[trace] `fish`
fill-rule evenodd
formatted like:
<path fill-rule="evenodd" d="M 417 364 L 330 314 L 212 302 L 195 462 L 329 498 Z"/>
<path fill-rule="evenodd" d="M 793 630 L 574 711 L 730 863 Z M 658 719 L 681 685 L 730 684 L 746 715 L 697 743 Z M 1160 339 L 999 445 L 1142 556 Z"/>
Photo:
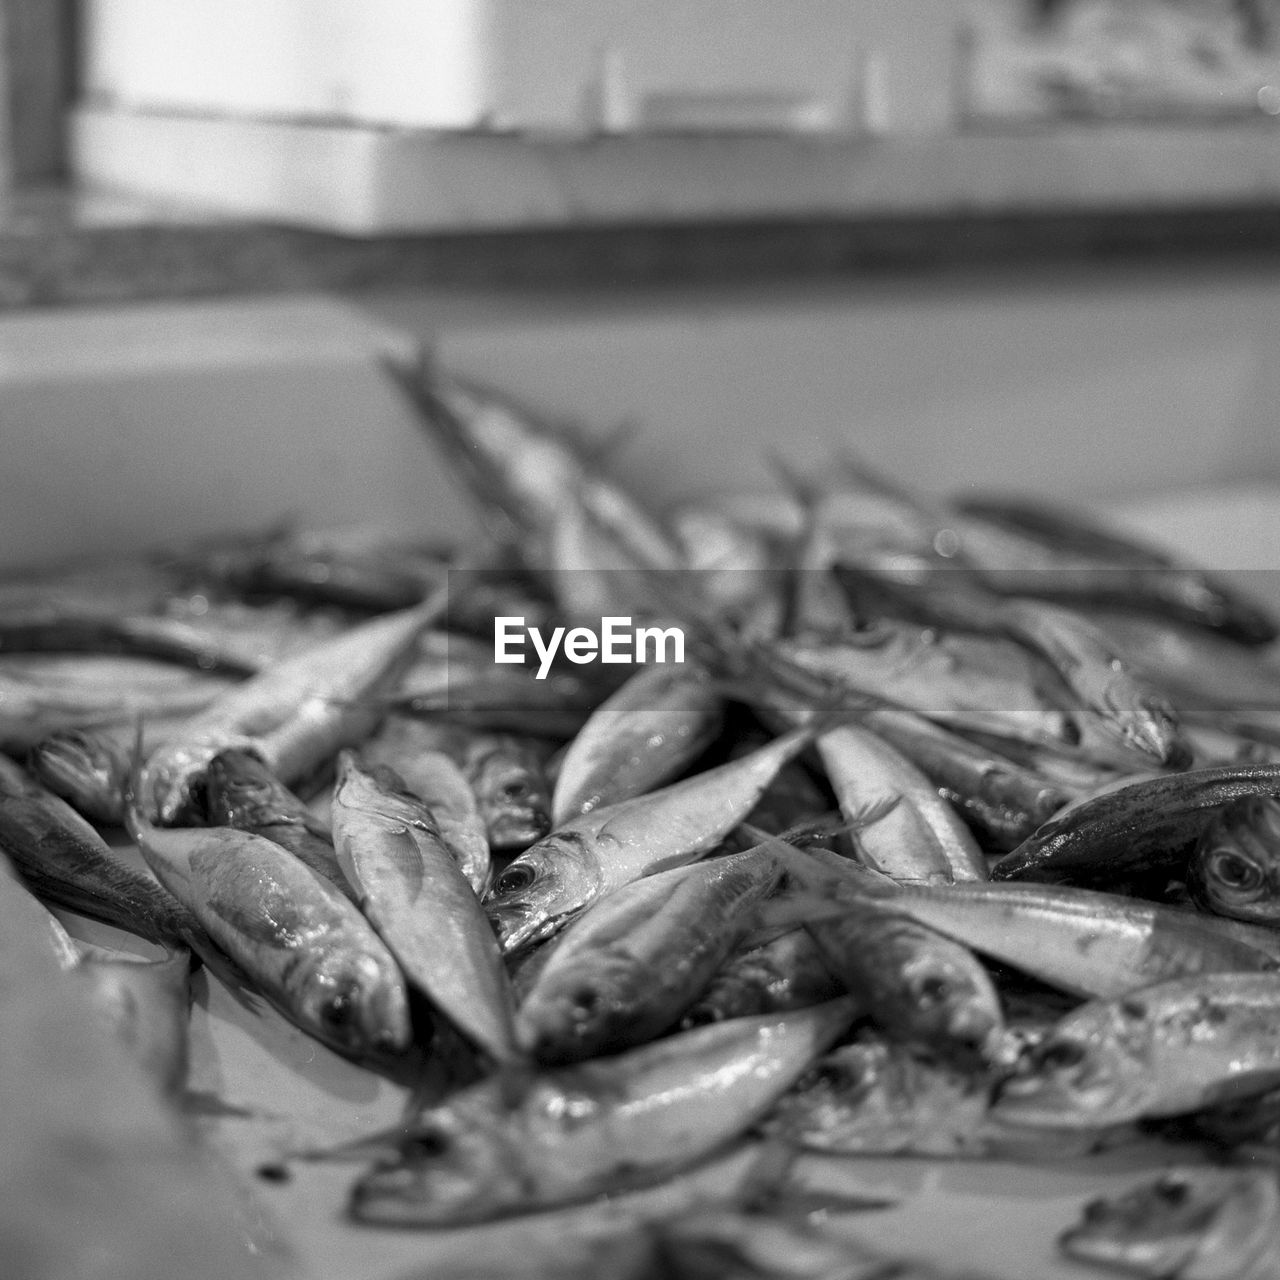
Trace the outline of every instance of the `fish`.
<path fill-rule="evenodd" d="M 622 886 L 602 899 L 563 931 L 520 1007 L 516 1025 L 521 1043 L 540 1063 L 561 1064 L 641 1044 L 673 1026 L 728 953 L 755 922 L 755 908 L 779 883 L 782 873 L 775 860 L 764 850 L 755 849 L 654 874 Z"/>
<path fill-rule="evenodd" d="M 352 1061 L 372 1065 L 389 1063 L 406 1054 L 415 1040 L 407 993 L 399 967 L 380 938 L 347 897 L 286 850 L 265 837 L 228 827 L 164 828 L 151 824 L 131 797 L 126 814 L 127 826 L 148 866 L 171 894 L 183 903 L 252 982 L 254 990 L 303 1031 Z"/>
<path fill-rule="evenodd" d="M 1231 1099 L 1262 1093 L 1280 1082 L 1280 973 L 1232 973 L 1201 975 L 1155 984 L 1115 999 L 1090 1001 L 1064 1017 L 1030 1054 L 1025 1070 L 1001 1082 L 994 1111 L 1000 1122 L 1072 1130 L 1187 1113 Z"/>
<path fill-rule="evenodd" d="M 239 683 L 225 676 L 186 669 L 150 659 L 91 655 L 68 656 L 44 654 L 0 657 L 0 749 L 22 753 L 56 731 L 131 726 L 140 714 L 150 720 L 180 718 L 200 714 Z"/>
<path fill-rule="evenodd" d="M 137 800 L 145 817 L 162 825 L 174 825 L 190 816 L 194 807 L 192 788 L 201 783 L 210 758 L 231 747 L 253 750 L 287 787 L 350 742 L 368 735 L 381 714 L 361 702 L 394 677 L 409 655 L 420 631 L 437 619 L 445 604 L 441 595 L 413 609 L 378 616 L 268 668 L 220 697 L 148 756 L 141 770 Z"/>
<path fill-rule="evenodd" d="M 900 912 L 981 953 L 1040 979 L 1060 990 L 1085 997 L 1113 998 L 1161 981 L 1204 973 L 1259 972 L 1277 968 L 1274 948 L 1263 950 L 1218 925 L 1210 916 L 1125 896 L 1056 885 L 1048 887 L 1029 882 L 949 885 L 945 890 L 926 885 L 902 885 L 889 892 L 871 883 L 861 887 Z"/>
<path fill-rule="evenodd" d="M 760 1119 L 801 1073 L 847 1028 L 853 1016 L 853 1001 L 843 999 L 789 1014 L 738 1019 L 674 1035 L 614 1056 L 534 1074 L 513 1102 L 510 1082 L 491 1077 L 406 1122 L 399 1159 L 375 1165 L 353 1188 L 348 1212 L 358 1222 L 400 1226 L 449 1226 L 480 1222 L 585 1200 L 602 1193 L 655 1182 L 717 1151 Z"/>
<path fill-rule="evenodd" d="M 693 662 L 675 666 L 644 665 L 600 705 L 570 744 L 559 767 L 552 798 L 552 823 L 557 826 L 579 815 L 640 795 L 675 778 L 715 740 L 722 723 L 722 700 L 705 668 Z"/>
<path fill-rule="evenodd" d="M 816 745 L 845 817 L 860 815 L 872 807 L 890 802 L 878 820 L 860 825 L 854 843 L 859 860 L 896 880 L 946 884 L 987 879 L 986 863 L 980 847 L 955 810 L 938 793 L 935 787 L 912 763 L 874 733 L 858 725 L 842 725 L 818 737 Z"/>
<path fill-rule="evenodd" d="M 423 801 L 405 792 L 401 780 L 384 766 L 370 772 L 362 768 L 351 751 L 340 753 L 333 805 L 334 846 L 347 879 L 357 889 L 362 909 L 399 962 L 405 974 L 457 1028 L 498 1062 L 513 1062 L 522 1056 L 516 1046 L 513 997 L 500 950 L 478 899 Z"/>
<path fill-rule="evenodd" d="M 551 785 L 546 775 L 543 752 L 534 739 L 514 735 L 473 733 L 466 737 L 461 753 L 460 766 L 474 794 L 478 810 L 485 825 L 491 852 L 507 855 L 524 852 L 551 831 Z"/>
<path fill-rule="evenodd" d="M 211 825 L 232 827 L 266 837 L 297 857 L 301 862 L 354 901 L 354 891 L 345 876 L 333 846 L 331 832 L 300 798 L 287 789 L 253 753 L 240 749 L 229 749 L 214 756 L 208 764 L 205 803 L 206 815 Z"/>
<path fill-rule="evenodd" d="M 124 813 L 124 792 L 132 762 L 127 749 L 118 739 L 106 733 L 65 728 L 48 736 L 34 745 L 28 755 L 28 764 L 33 776 L 55 794 L 66 800 L 79 813 L 99 826 L 122 826 Z"/>
<path fill-rule="evenodd" d="M 845 990 L 807 930 L 797 927 L 766 942 L 740 950 L 727 958 L 701 995 L 686 1012 L 679 1025 L 685 1029 L 737 1017 L 780 1012 L 811 1006 L 840 996 Z"/>
<path fill-rule="evenodd" d="M 191 946 L 206 954 L 207 938 L 194 916 L 147 871 L 133 866 L 108 844 L 91 824 L 14 762 L 0 754 L 0 849 L 10 858 L 25 883 L 41 900 L 116 926 L 162 946 Z"/>
<path fill-rule="evenodd" d="M 711 850 L 755 807 L 775 774 L 811 741 L 814 729 L 803 727 L 788 732 L 748 755 L 650 793 L 587 813 L 566 823 L 513 860 L 498 877 L 485 904 L 506 954 L 513 955 L 554 933 L 572 916 L 603 895 L 661 866 L 691 860 Z"/>
<path fill-rule="evenodd" d="M 1187 885 L 1196 901 L 1209 910 L 1234 919 L 1266 925 L 1280 924 L 1280 798 L 1266 794 L 1252 796 L 1223 806 L 1214 814 L 1198 840 L 1188 866 Z"/>
<path fill-rule="evenodd" d="M 1268 1280 L 1280 1273 L 1280 1185 L 1273 1170 L 1245 1168 L 1174 1167 L 1154 1179 L 1115 1196 L 1097 1198 L 1085 1204 L 1080 1220 L 1060 1235 L 1060 1247 L 1067 1256 L 1078 1261 L 1165 1280 Z"/>
<path fill-rule="evenodd" d="M 1049 882 L 1096 882 L 1123 877 L 1128 871 L 1168 866 L 1179 867 L 1185 858 L 1184 847 L 1198 837 L 1222 805 L 1250 796 L 1280 794 L 1280 764 L 1249 764 L 1214 767 L 1124 780 L 1080 797 L 1060 811 L 1019 846 L 994 865 L 991 874 L 995 880 L 1016 879 Z"/>
<path fill-rule="evenodd" d="M 962 1071 L 866 1028 L 819 1060 L 779 1101 L 761 1127 L 766 1134 L 807 1149 L 833 1154 L 888 1155 L 906 1154 L 939 1157 L 978 1157 L 992 1154 L 997 1140 L 987 1120 L 991 1082 L 985 1075 Z"/>
<path fill-rule="evenodd" d="M 361 745 L 361 759 L 367 767 L 385 766 L 395 772 L 409 791 L 422 800 L 476 895 L 482 898 L 490 883 L 492 862 L 487 828 L 468 781 L 451 755 L 435 747 L 449 742 L 429 729 L 417 734 L 417 723 L 390 715 L 378 733 Z"/>

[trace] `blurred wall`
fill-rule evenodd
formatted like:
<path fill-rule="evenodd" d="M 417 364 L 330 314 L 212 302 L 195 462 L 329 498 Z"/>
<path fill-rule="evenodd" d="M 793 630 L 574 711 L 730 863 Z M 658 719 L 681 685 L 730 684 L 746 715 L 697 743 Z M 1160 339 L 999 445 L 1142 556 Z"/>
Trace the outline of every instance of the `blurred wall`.
<path fill-rule="evenodd" d="M 1280 325 L 1280 269 L 1235 261 L 1231 267 L 1094 269 L 769 286 L 522 294 L 444 292 L 365 296 L 355 304 L 312 298 L 13 313 L 0 318 L 0 563 L 11 565 L 90 551 L 127 550 L 292 517 L 312 526 L 376 522 L 449 533 L 467 528 L 467 506 L 442 462 L 375 365 L 378 353 L 430 340 L 445 363 L 603 431 L 630 422 L 637 430 L 617 460 L 629 477 L 667 498 L 725 485 L 769 485 L 768 450 L 813 465 L 844 444 L 880 468 L 929 490 L 1011 487 L 1080 498 L 1160 493 L 1233 479 L 1280 479 L 1280 365 L 1273 348 Z"/>

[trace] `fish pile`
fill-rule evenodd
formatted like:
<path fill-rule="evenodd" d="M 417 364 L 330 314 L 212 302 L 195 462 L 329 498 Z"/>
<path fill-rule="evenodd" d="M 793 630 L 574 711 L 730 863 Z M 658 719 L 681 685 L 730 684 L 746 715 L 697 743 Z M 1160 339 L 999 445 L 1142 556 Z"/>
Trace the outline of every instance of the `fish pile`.
<path fill-rule="evenodd" d="M 1231 584 L 1064 511 L 998 496 L 944 502 L 908 491 L 842 455 L 816 480 L 776 461 L 777 490 L 654 509 L 610 476 L 602 451 L 495 394 L 425 364 L 387 368 L 478 503 L 485 537 L 463 549 L 372 531 L 314 534 L 283 527 L 144 557 L 34 571 L 0 581 L 0 849 L 41 903 L 120 927 L 166 949 L 166 960 L 127 959 L 73 940 L 50 916 L 49 944 L 69 974 L 88 982 L 164 1098 L 182 1105 L 187 971 L 197 961 L 245 1000 L 263 1002 L 335 1053 L 407 1087 L 404 1123 L 365 1142 L 348 1212 L 363 1223 L 429 1227 L 486 1222 L 658 1183 L 748 1138 L 771 1150 L 1043 1160 L 1157 1135 L 1241 1161 L 1280 1149 L 1280 628 Z M 767 1207 L 728 1201 L 637 1224 L 610 1245 L 610 1268 L 632 1275 L 934 1275 L 798 1217 L 784 1176 Z M 1243 1194 L 1275 1207 L 1274 1177 L 1233 1167 L 1092 1208 L 1063 1244 L 1074 1256 L 1193 1277 L 1202 1231 Z M 630 665 L 578 642 L 621 620 L 649 624 L 651 660 Z M 496 662 L 498 626 L 524 623 L 538 653 L 527 662 Z M 1273 1218 L 1246 1265 L 1277 1258 Z"/>

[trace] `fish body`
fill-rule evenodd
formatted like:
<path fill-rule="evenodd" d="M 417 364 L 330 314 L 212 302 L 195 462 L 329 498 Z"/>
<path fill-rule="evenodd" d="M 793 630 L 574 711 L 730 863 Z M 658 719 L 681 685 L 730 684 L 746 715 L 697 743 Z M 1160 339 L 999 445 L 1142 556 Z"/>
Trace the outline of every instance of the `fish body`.
<path fill-rule="evenodd" d="M 1280 1186 L 1272 1169 L 1188 1167 L 1168 1169 L 1159 1178 L 1113 1197 L 1098 1198 L 1086 1204 L 1080 1221 L 1061 1235 L 1060 1246 L 1071 1259 L 1162 1280 L 1268 1280 L 1280 1273 Z"/>
<path fill-rule="evenodd" d="M 1249 796 L 1280 794 L 1280 764 L 1222 766 L 1127 780 L 1084 796 L 1063 809 L 992 868 L 992 879 L 1020 879 L 1050 882 L 1097 881 L 1123 876 L 1126 871 L 1175 862 L 1183 845 L 1197 838 L 1220 806 Z"/>
<path fill-rule="evenodd" d="M 672 666 L 644 665 L 595 711 L 569 746 L 559 768 L 552 799 L 552 822 L 558 826 L 581 814 L 640 795 L 670 780 L 691 764 L 714 739 L 721 724 L 721 700 L 706 670 L 694 664 Z"/>
<path fill-rule="evenodd" d="M 385 1061 L 408 1050 L 413 1038 L 407 995 L 401 973 L 386 946 L 345 896 L 288 852 L 264 837 L 227 827 L 174 829 L 153 827 L 132 810 L 129 826 L 147 863 L 168 890 L 193 912 L 215 941 L 253 981 L 256 991 L 303 1030 L 353 1061 Z"/>
<path fill-rule="evenodd" d="M 811 1006 L 840 996 L 845 990 L 807 930 L 799 927 L 765 943 L 730 955 L 682 1019 L 681 1026 L 687 1028 L 738 1017 L 781 1012 Z"/>
<path fill-rule="evenodd" d="M 458 1028 L 500 1062 L 519 1057 L 515 1046 L 513 998 L 496 941 L 474 891 L 423 802 L 399 788 L 395 777 L 363 770 L 349 751 L 341 754 L 333 805 L 334 846 L 348 880 L 357 889 L 363 910 L 397 958 L 406 975 Z"/>
<path fill-rule="evenodd" d="M 419 632 L 439 615 L 444 603 L 438 598 L 414 609 L 377 617 L 271 667 L 229 691 L 188 722 L 183 731 L 160 746 L 144 762 L 137 798 L 147 818 L 172 826 L 191 808 L 191 787 L 202 777 L 211 757 L 230 747 L 254 750 L 286 786 L 335 753 L 346 741 L 364 736 L 375 725 L 379 712 L 365 703 L 407 661 Z"/>
<path fill-rule="evenodd" d="M 1280 1082 L 1280 974 L 1234 973 L 1196 976 L 1153 985 L 1117 999 L 1091 1001 L 1063 1018 L 1032 1052 L 1028 1071 L 1004 1082 L 994 1112 L 1001 1122 L 1076 1130 L 1191 1112 L 1226 1100 L 1261 1093 Z"/>
<path fill-rule="evenodd" d="M 609 894 L 562 932 L 518 1013 L 520 1041 L 543 1063 L 569 1062 L 642 1043 L 673 1025 L 754 920 L 754 907 L 776 887 L 782 872 L 767 852 L 751 850 L 644 877 Z"/>
<path fill-rule="evenodd" d="M 946 1157 L 973 1157 L 989 1154 L 992 1147 L 986 1120 L 989 1103 L 988 1081 L 946 1065 L 871 1031 L 862 1031 L 854 1040 L 827 1053 L 779 1102 L 765 1124 L 766 1133 L 808 1149 L 835 1154 L 889 1155 L 900 1154 Z"/>
<path fill-rule="evenodd" d="M 1264 951 L 1223 929 L 1211 917 L 1130 897 L 1069 887 L 1012 882 L 978 885 L 954 885 L 941 890 L 929 886 L 905 885 L 884 898 L 898 911 L 982 953 L 1032 975 L 1058 989 L 1085 997 L 1113 998 L 1158 982 L 1205 973 L 1256 972 L 1277 968 L 1274 950 Z"/>
<path fill-rule="evenodd" d="M 334 851 L 330 832 L 301 799 L 288 790 L 252 752 L 230 749 L 212 757 L 207 770 L 206 813 L 211 824 L 232 827 L 260 835 L 280 845 L 354 901 L 353 893 Z"/>
<path fill-rule="evenodd" d="M 7 757 L 0 755 L 0 849 L 10 858 L 28 886 L 41 899 L 125 929 L 160 945 L 190 944 L 203 933 L 191 913 L 150 875 L 123 860 L 86 820 Z"/>
<path fill-rule="evenodd" d="M 848 1025 L 853 1015 L 852 1001 L 840 1000 L 788 1015 L 739 1019 L 669 1037 L 609 1058 L 564 1067 L 532 1077 L 513 1106 L 504 1097 L 504 1082 L 488 1079 L 408 1122 L 401 1160 L 374 1168 L 355 1187 L 350 1208 L 356 1220 L 398 1225 L 443 1226 L 474 1222 L 579 1201 L 604 1192 L 656 1180 L 708 1155 L 748 1129 Z"/>
<path fill-rule="evenodd" d="M 407 787 L 429 808 L 436 827 L 455 856 L 477 897 L 483 896 L 489 885 L 492 856 L 489 851 L 489 834 L 469 782 L 446 747 L 453 743 L 450 734 L 400 716 L 389 716 L 379 731 L 362 745 L 361 758 L 371 769 L 381 764 L 397 773 Z"/>
<path fill-rule="evenodd" d="M 890 805 L 878 819 L 859 825 L 855 845 L 859 857 L 874 869 L 898 880 L 949 884 L 959 881 L 987 879 L 985 859 L 968 828 L 925 776 L 911 762 L 869 730 L 856 725 L 844 725 L 821 735 L 816 744 L 844 815 L 851 820 L 878 806 Z"/>
<path fill-rule="evenodd" d="M 570 821 L 513 860 L 498 878 L 486 905 L 506 953 L 512 954 L 550 935 L 570 917 L 605 894 L 674 859 L 690 861 L 715 847 L 754 807 L 777 772 L 812 739 L 810 729 L 791 730 L 755 752 L 649 794 L 598 809 Z"/>

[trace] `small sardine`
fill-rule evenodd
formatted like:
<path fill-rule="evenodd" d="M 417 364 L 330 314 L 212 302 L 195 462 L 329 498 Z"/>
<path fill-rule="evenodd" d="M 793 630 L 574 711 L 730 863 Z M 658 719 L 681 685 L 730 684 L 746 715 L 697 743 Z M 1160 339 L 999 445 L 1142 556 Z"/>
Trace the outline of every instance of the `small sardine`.
<path fill-rule="evenodd" d="M 1001 1122 L 1061 1129 L 1079 1129 L 1186 1113 L 1226 1100 L 1263 1092 L 1280 1082 L 1280 974 L 1230 974 L 1200 975 L 1157 984 L 1118 999 L 1091 1001 L 1063 1018 L 1029 1055 L 1028 1070 L 1004 1081 L 994 1111 Z"/>
<path fill-rule="evenodd" d="M 32 747 L 28 759 L 33 775 L 90 821 L 103 826 L 121 826 L 124 818 L 124 792 L 132 762 L 126 748 L 116 737 L 100 732 L 67 729 L 51 734 Z"/>
<path fill-rule="evenodd" d="M 398 966 L 382 941 L 349 900 L 290 853 L 264 837 L 231 828 L 164 829 L 153 826 L 132 806 L 127 814 L 129 829 L 146 861 L 163 885 L 197 917 L 209 934 L 253 981 L 256 990 L 295 1025 L 355 1062 L 378 1063 L 407 1052 L 413 1040 L 407 993 Z"/>
<path fill-rule="evenodd" d="M 245 750 L 231 749 L 214 756 L 208 765 L 205 809 L 210 824 L 231 827 L 263 836 L 280 845 L 354 901 L 354 895 L 335 853 L 330 832 L 301 799 L 288 790 L 256 756 Z"/>
<path fill-rule="evenodd" d="M 1116 1196 L 1097 1199 L 1086 1204 L 1080 1221 L 1060 1236 L 1061 1249 L 1072 1259 L 1162 1280 L 1272 1280 L 1280 1271 L 1280 1189 L 1274 1171 L 1243 1168 L 1195 1168 L 1169 1169 L 1156 1180 Z"/>
<path fill-rule="evenodd" d="M 509 1062 L 520 1056 L 515 1046 L 514 1001 L 499 949 L 479 901 L 424 803 L 403 790 L 399 779 L 388 771 L 365 772 L 348 750 L 340 755 L 332 812 L 335 849 L 348 880 L 357 889 L 364 912 L 395 955 L 407 976 L 461 1031 L 498 1061 Z"/>
<path fill-rule="evenodd" d="M 610 1058 L 557 1069 L 534 1077 L 512 1106 L 509 1081 L 490 1078 L 408 1122 L 399 1160 L 373 1168 L 354 1188 L 350 1210 L 358 1221 L 399 1226 L 456 1226 L 583 1200 L 598 1194 L 656 1181 L 712 1153 L 754 1124 L 806 1068 L 847 1028 L 853 1016 L 853 1001 L 840 1000 L 788 1015 L 738 1019 L 669 1037 Z"/>
<path fill-rule="evenodd" d="M 508 855 L 524 851 L 548 834 L 551 829 L 551 785 L 546 776 L 543 754 L 530 739 L 515 736 L 477 733 L 467 736 L 462 752 L 460 766 L 471 787 L 487 831 L 490 848 L 494 852 Z"/>

